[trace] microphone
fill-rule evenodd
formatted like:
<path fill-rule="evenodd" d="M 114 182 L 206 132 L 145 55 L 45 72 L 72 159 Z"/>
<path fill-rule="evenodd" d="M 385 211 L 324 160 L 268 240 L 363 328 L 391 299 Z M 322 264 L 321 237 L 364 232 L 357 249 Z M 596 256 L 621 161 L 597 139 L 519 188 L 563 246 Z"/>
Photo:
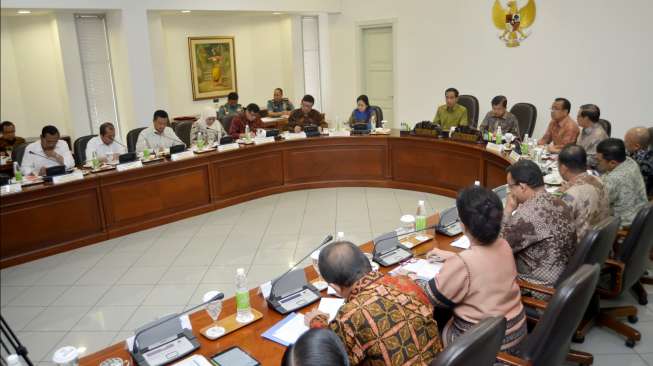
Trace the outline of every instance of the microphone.
<path fill-rule="evenodd" d="M 145 332 L 163 324 L 174 319 L 178 319 L 182 315 L 189 313 L 211 302 L 223 299 L 225 295 L 221 292 L 217 294 L 209 300 L 193 307 L 180 313 L 172 314 L 167 317 L 156 322 L 145 328 L 140 330 L 136 333 L 134 337 L 133 348 L 133 353 L 138 353 L 139 349 L 138 344 L 138 340 L 139 336 Z"/>
<path fill-rule="evenodd" d="M 423 229 L 415 230 L 405 233 L 397 234 L 396 232 L 394 235 L 387 237 L 383 237 L 377 241 L 374 241 L 372 252 L 373 257 L 375 261 L 385 267 L 395 264 L 399 261 L 412 257 L 412 252 L 404 250 L 402 246 L 395 246 L 387 250 L 383 253 L 377 253 L 377 247 L 382 243 L 391 240 L 395 240 L 401 236 L 408 235 L 437 228 L 439 224 L 435 224 L 427 227 Z M 391 259 L 387 260 L 387 261 L 382 258 L 387 254 L 394 252 L 400 252 L 402 253 L 398 256 L 393 255 Z"/>
<path fill-rule="evenodd" d="M 333 240 L 333 236 L 332 235 L 328 235 L 315 249 L 311 251 L 304 257 L 298 261 L 297 262 L 294 266 L 289 269 L 275 280 L 273 282 L 271 285 L 270 295 L 271 297 L 273 293 L 274 295 L 274 290 L 277 283 L 277 282 L 289 273 L 297 268 L 298 264 L 303 262 L 306 259 L 316 250 L 327 244 L 329 242 Z"/>
<path fill-rule="evenodd" d="M 164 130 L 164 133 L 159 135 L 160 136 L 172 141 L 177 142 L 186 146 L 186 144 L 182 141 L 177 138 L 174 138 L 166 135 Z"/>
<path fill-rule="evenodd" d="M 127 146 L 115 139 L 112 139 L 112 143 L 114 142 L 118 144 L 123 147 L 127 148 Z"/>
<path fill-rule="evenodd" d="M 38 156 L 51 161 L 57 163 L 57 165 L 65 165 L 63 164 L 57 160 L 51 157 L 44 155 L 40 154 L 30 150 L 29 152 L 30 154 Z"/>

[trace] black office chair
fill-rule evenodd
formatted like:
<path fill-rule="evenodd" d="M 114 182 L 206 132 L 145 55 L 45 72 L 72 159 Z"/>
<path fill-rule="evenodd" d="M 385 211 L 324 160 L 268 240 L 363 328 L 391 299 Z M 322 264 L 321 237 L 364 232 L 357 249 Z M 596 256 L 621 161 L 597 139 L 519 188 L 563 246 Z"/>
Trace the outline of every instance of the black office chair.
<path fill-rule="evenodd" d="M 649 138 L 650 136 L 649 144 L 651 149 L 653 149 L 653 127 L 651 127 L 648 129 L 649 133 Z"/>
<path fill-rule="evenodd" d="M 463 106 L 467 109 L 468 117 L 468 125 L 471 127 L 476 128 L 478 127 L 479 109 L 479 104 L 478 100 L 475 96 L 469 95 L 460 95 L 458 99 L 458 104 Z"/>
<path fill-rule="evenodd" d="M 506 325 L 506 321 L 505 317 L 492 317 L 483 320 L 467 331 L 441 352 L 431 364 L 431 366 L 463 366 L 467 365 L 482 366 L 493 366 L 505 335 Z"/>
<path fill-rule="evenodd" d="M 127 142 L 128 152 L 135 152 L 136 148 L 136 146 L 140 132 L 146 128 L 147 127 L 142 127 L 134 129 L 130 131 L 129 131 L 126 138 Z"/>
<path fill-rule="evenodd" d="M 649 254 L 653 245 L 653 204 L 649 204 L 638 212 L 624 241 L 619 247 L 614 259 L 607 259 L 603 273 L 610 276 L 610 288 L 599 287 L 598 292 L 602 297 L 609 298 L 618 297 L 638 283 L 640 279 L 646 270 L 649 259 Z M 616 319 L 626 317 L 631 324 L 638 322 L 637 313 L 637 308 L 633 306 L 628 306 L 601 308 L 598 302 L 593 309 L 589 309 L 591 318 L 584 320 L 582 326 L 577 332 L 576 338 L 582 340 L 593 324 L 609 328 L 626 337 L 626 346 L 632 348 L 641 338 L 641 333 Z"/>
<path fill-rule="evenodd" d="M 28 146 L 28 143 L 23 143 L 18 145 L 17 145 L 13 148 L 12 153 L 12 161 L 14 162 L 18 162 L 21 166 L 26 147 Z"/>
<path fill-rule="evenodd" d="M 78 166 L 83 165 L 86 161 L 86 150 L 89 140 L 98 135 L 86 135 L 76 139 L 74 143 L 75 163 Z"/>
<path fill-rule="evenodd" d="M 520 134 L 520 138 L 523 139 L 525 134 L 528 134 L 531 138 L 533 133 L 535 126 L 537 118 L 537 108 L 533 104 L 529 103 L 517 103 L 512 106 L 510 112 L 517 118 L 519 125 Z"/>
<path fill-rule="evenodd" d="M 517 347 L 515 356 L 500 352 L 497 358 L 508 365 L 529 365 L 536 366 L 561 365 L 568 355 L 571 337 L 579 323 L 595 290 L 598 281 L 600 268 L 598 264 L 586 264 L 582 266 L 559 286 L 548 304 L 543 305 L 543 315 L 531 333 Z"/>
<path fill-rule="evenodd" d="M 377 117 L 376 126 L 371 126 L 374 127 L 380 127 L 382 126 L 381 121 L 383 121 L 384 117 L 383 118 L 383 113 L 382 109 L 378 106 L 370 106 L 370 108 L 374 110 L 376 113 Z"/>
<path fill-rule="evenodd" d="M 226 133 L 229 133 L 231 124 L 233 119 L 236 116 L 234 115 L 231 115 L 224 117 L 222 121 L 220 121 Z"/>
<path fill-rule="evenodd" d="M 599 121 L 597 123 L 602 127 L 609 137 L 611 136 L 611 123 L 608 121 L 604 119 L 599 119 Z"/>
<path fill-rule="evenodd" d="M 192 121 L 181 121 L 175 124 L 175 126 L 174 131 L 178 138 L 182 140 L 186 145 L 187 146 L 191 146 L 191 137 L 190 135 L 193 123 L 195 123 Z"/>

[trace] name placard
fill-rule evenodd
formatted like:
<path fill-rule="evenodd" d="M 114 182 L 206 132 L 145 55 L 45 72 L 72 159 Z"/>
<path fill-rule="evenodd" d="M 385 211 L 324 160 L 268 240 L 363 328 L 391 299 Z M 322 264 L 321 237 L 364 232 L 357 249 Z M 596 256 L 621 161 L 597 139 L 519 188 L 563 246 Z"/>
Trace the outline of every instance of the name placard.
<path fill-rule="evenodd" d="M 486 148 L 486 150 L 490 151 L 501 154 L 503 147 L 502 145 L 498 145 L 494 143 L 487 143 Z"/>
<path fill-rule="evenodd" d="M 22 191 L 22 185 L 19 183 L 13 183 L 15 184 L 10 184 L 0 187 L 0 195 L 4 196 L 5 195 L 10 194 L 17 193 Z"/>
<path fill-rule="evenodd" d="M 300 132 L 298 133 L 289 133 L 285 136 L 286 140 L 295 140 L 308 138 L 307 137 L 305 132 Z"/>
<path fill-rule="evenodd" d="M 53 178 L 53 184 L 56 185 L 84 179 L 83 178 L 83 174 L 81 171 L 77 171 L 72 173 L 63 175 L 55 176 Z"/>
<path fill-rule="evenodd" d="M 351 133 L 350 131 L 335 131 L 331 132 L 330 130 L 329 135 L 331 137 L 348 137 L 352 134 Z"/>
<path fill-rule="evenodd" d="M 174 154 L 171 155 L 171 160 L 173 161 L 177 161 L 192 158 L 194 157 L 194 154 L 192 150 L 188 150 L 183 152 Z"/>
<path fill-rule="evenodd" d="M 136 160 L 136 161 L 120 164 L 116 166 L 116 170 L 120 172 L 133 169 L 142 168 L 143 166 L 142 161 L 140 160 Z"/>
<path fill-rule="evenodd" d="M 271 137 L 257 137 L 253 140 L 255 145 L 259 145 L 264 144 L 271 143 L 275 142 L 274 137 L 270 136 Z"/>
<path fill-rule="evenodd" d="M 238 143 L 232 143 L 228 144 L 220 145 L 218 147 L 218 151 L 221 152 L 222 152 L 239 149 L 239 147 L 240 147 Z"/>

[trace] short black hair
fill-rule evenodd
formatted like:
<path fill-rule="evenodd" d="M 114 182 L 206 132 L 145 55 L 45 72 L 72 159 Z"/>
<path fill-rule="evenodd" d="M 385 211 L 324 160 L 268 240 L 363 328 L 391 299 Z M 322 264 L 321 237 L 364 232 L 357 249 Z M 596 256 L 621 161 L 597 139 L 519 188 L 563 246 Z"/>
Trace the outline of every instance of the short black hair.
<path fill-rule="evenodd" d="M 59 131 L 58 130 L 55 126 L 51 125 L 47 125 L 42 128 L 41 137 L 43 137 L 44 138 L 46 134 L 49 135 L 59 135 Z"/>
<path fill-rule="evenodd" d="M 460 220 L 465 226 L 471 235 L 482 244 L 489 245 L 496 241 L 501 231 L 503 214 L 503 208 L 501 200 L 496 193 L 486 188 L 478 186 L 472 186 L 461 190 L 456 200 L 456 204 Z"/>
<path fill-rule="evenodd" d="M 99 129 L 101 137 L 102 136 L 104 136 L 107 132 L 107 130 L 112 129 L 116 130 L 113 124 L 109 122 L 106 122 L 101 124 Z"/>
<path fill-rule="evenodd" d="M 284 366 L 330 366 L 334 365 L 345 366 L 350 366 L 347 352 L 340 338 L 334 332 L 329 329 L 319 328 L 315 328 L 309 330 L 300 336 L 294 344 L 287 348 L 284 354 L 281 365 Z"/>
<path fill-rule="evenodd" d="M 279 88 L 275 88 L 275 91 L 279 91 L 282 95 L 283 93 L 283 89 L 278 87 Z"/>
<path fill-rule="evenodd" d="M 600 117 L 600 111 L 599 107 L 593 104 L 585 104 L 580 107 L 579 115 L 584 118 L 588 118 L 593 122 L 595 123 L 599 121 Z"/>
<path fill-rule="evenodd" d="M 260 111 L 260 109 L 258 105 L 254 103 L 249 103 L 251 104 L 247 105 L 246 110 L 250 112 L 250 113 L 254 113 L 258 114 Z"/>
<path fill-rule="evenodd" d="M 357 246 L 350 242 L 346 241 L 341 241 L 330 244 L 323 248 L 320 252 L 318 263 L 319 271 L 321 275 L 327 282 L 341 286 L 349 287 L 372 270 L 369 260 Z"/>
<path fill-rule="evenodd" d="M 3 131 L 4 131 L 5 127 L 11 127 L 9 126 L 15 127 L 15 126 L 12 122 L 8 121 L 3 121 L 0 125 L 0 130 Z"/>
<path fill-rule="evenodd" d="M 601 153 L 604 160 L 622 162 L 626 160 L 626 153 L 624 141 L 620 139 L 614 138 L 609 138 L 600 142 L 597 146 L 597 153 Z"/>
<path fill-rule="evenodd" d="M 302 102 L 308 102 L 312 104 L 316 103 L 315 102 L 314 96 L 306 94 L 302 99 Z"/>
<path fill-rule="evenodd" d="M 158 118 L 162 118 L 169 119 L 168 113 L 166 111 L 162 110 L 158 110 L 154 112 L 153 117 L 153 121 L 154 121 Z"/>
<path fill-rule="evenodd" d="M 527 185 L 532 188 L 536 188 L 544 186 L 544 182 L 543 175 L 541 170 L 537 164 L 530 160 L 519 160 L 519 161 L 507 167 L 506 171 L 511 174 L 512 178 L 517 184 L 522 183 Z"/>
<path fill-rule="evenodd" d="M 569 113 L 571 110 L 571 104 L 569 100 L 565 98 L 563 98 L 559 97 L 555 99 L 554 102 L 562 102 L 563 104 L 563 109 L 564 109 Z"/>
<path fill-rule="evenodd" d="M 457 89 L 452 87 L 445 89 L 445 97 L 447 93 L 452 92 L 454 93 L 455 97 L 458 97 L 459 95 L 459 93 Z"/>
<path fill-rule="evenodd" d="M 358 102 L 361 101 L 367 106 L 369 107 L 370 106 L 369 99 L 367 95 L 360 95 L 357 99 L 356 101 Z"/>
<path fill-rule="evenodd" d="M 587 153 L 583 147 L 575 144 L 568 144 L 563 148 L 559 154 L 558 158 L 559 164 L 564 165 L 573 172 L 584 172 L 587 168 Z"/>
<path fill-rule="evenodd" d="M 492 106 L 497 106 L 501 104 L 503 107 L 507 107 L 507 99 L 506 97 L 502 95 L 499 95 L 492 98 L 491 102 Z"/>
<path fill-rule="evenodd" d="M 230 94 L 229 92 L 227 99 L 230 100 L 238 100 L 239 98 L 238 94 L 235 92 L 231 92 Z"/>

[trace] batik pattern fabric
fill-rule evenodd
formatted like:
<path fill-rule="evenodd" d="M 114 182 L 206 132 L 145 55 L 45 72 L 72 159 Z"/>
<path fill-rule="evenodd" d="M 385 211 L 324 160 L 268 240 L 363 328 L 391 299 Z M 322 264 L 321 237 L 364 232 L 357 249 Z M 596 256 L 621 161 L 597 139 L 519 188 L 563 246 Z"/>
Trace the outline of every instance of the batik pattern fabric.
<path fill-rule="evenodd" d="M 607 190 L 599 178 L 587 173 L 583 173 L 562 184 L 560 192 L 563 193 L 562 198 L 572 209 L 578 242 L 582 240 L 591 228 L 610 216 L 610 211 Z"/>
<path fill-rule="evenodd" d="M 647 193 L 648 196 L 653 196 L 653 149 L 641 149 L 633 154 L 631 154 L 631 158 L 637 162 L 644 180 Z"/>
<path fill-rule="evenodd" d="M 638 164 L 631 157 L 626 157 L 626 160 L 621 163 L 611 171 L 602 176 L 602 180 L 608 191 L 609 197 L 609 202 L 613 215 L 619 218 L 622 227 L 629 227 L 639 211 L 645 207 L 648 201 L 643 178 Z"/>

